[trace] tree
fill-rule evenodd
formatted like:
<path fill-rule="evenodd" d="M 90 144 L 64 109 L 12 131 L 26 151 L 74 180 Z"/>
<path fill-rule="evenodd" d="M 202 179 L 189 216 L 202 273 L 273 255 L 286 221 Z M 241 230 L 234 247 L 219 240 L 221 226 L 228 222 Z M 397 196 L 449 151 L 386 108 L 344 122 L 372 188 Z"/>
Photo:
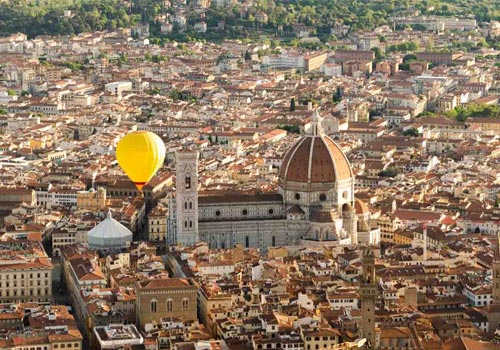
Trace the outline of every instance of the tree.
<path fill-rule="evenodd" d="M 299 125 L 293 124 L 295 125 L 282 125 L 278 126 L 278 129 L 286 130 L 288 132 L 293 133 L 300 134 L 300 129 Z"/>
<path fill-rule="evenodd" d="M 16 91 L 11 89 L 9 89 L 7 90 L 8 96 L 13 96 L 17 95 Z"/>
<path fill-rule="evenodd" d="M 295 98 L 292 97 L 290 101 L 290 112 L 294 112 L 296 109 Z"/>
<path fill-rule="evenodd" d="M 375 55 L 376 60 L 379 60 L 384 57 L 383 56 L 381 51 L 379 47 L 374 47 L 370 50 L 372 51 L 376 54 Z"/>
<path fill-rule="evenodd" d="M 251 56 L 249 51 L 247 50 L 245 53 L 245 58 L 244 56 L 245 61 L 249 61 L 251 60 Z"/>
<path fill-rule="evenodd" d="M 340 86 L 339 85 L 336 89 L 335 93 L 333 94 L 332 101 L 335 103 L 339 103 L 342 99 L 342 90 Z"/>
<path fill-rule="evenodd" d="M 462 122 L 469 118 L 483 117 L 490 118 L 500 118 L 500 106 L 496 105 L 478 104 L 474 103 L 470 103 L 464 107 L 460 106 L 446 113 L 447 116 L 455 119 Z"/>
<path fill-rule="evenodd" d="M 405 136 L 418 137 L 419 135 L 418 129 L 412 127 L 404 131 L 403 134 Z"/>
<path fill-rule="evenodd" d="M 176 89 L 172 89 L 169 94 L 169 96 L 172 100 L 176 102 L 176 101 L 180 100 L 182 96 L 180 91 Z"/>
<path fill-rule="evenodd" d="M 399 172 L 397 168 L 393 167 L 388 167 L 388 168 L 380 172 L 378 175 L 382 177 L 393 177 L 397 176 Z"/>

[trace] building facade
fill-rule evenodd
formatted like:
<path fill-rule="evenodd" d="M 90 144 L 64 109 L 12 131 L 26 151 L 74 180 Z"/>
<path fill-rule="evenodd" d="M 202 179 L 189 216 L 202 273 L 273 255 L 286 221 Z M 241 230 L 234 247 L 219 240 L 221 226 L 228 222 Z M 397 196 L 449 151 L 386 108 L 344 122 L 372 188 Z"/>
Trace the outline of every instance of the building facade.
<path fill-rule="evenodd" d="M 193 321 L 197 320 L 197 287 L 193 281 L 188 279 L 168 278 L 164 278 L 137 282 L 135 287 L 136 295 L 136 309 L 137 323 L 142 330 L 147 325 L 160 324 L 162 320 L 179 319 L 186 321 Z"/>
<path fill-rule="evenodd" d="M 0 248 L 0 252 L 3 256 L 0 262 L 0 302 L 4 303 L 23 302 L 44 302 L 49 301 L 52 297 L 52 273 L 53 267 L 42 246 L 41 242 L 27 241 L 3 242 Z M 17 256 L 11 256 L 12 252 L 16 252 Z"/>
<path fill-rule="evenodd" d="M 375 265 L 375 258 L 373 250 L 368 248 L 363 251 L 362 262 L 363 264 L 362 269 L 362 273 L 359 292 L 361 297 L 361 337 L 366 338 L 369 343 L 370 347 L 377 347 L 376 341 L 375 324 L 375 308 L 378 291 L 378 287 L 376 282 Z"/>
<path fill-rule="evenodd" d="M 210 248 L 229 248 L 241 243 L 242 247 L 267 249 L 267 247 L 292 245 L 321 245 L 325 243 L 342 245 L 357 244 L 357 226 L 358 216 L 355 210 L 354 191 L 354 175 L 346 156 L 340 148 L 323 130 L 319 113 L 314 110 L 311 125 L 305 135 L 294 144 L 284 157 L 279 176 L 279 189 L 277 193 L 250 194 L 242 193 L 202 194 L 198 193 L 198 152 L 190 150 L 184 150 L 176 153 L 177 162 L 176 166 L 177 176 L 176 191 L 169 197 L 169 208 L 167 244 L 192 245 L 201 241 L 207 242 Z"/>

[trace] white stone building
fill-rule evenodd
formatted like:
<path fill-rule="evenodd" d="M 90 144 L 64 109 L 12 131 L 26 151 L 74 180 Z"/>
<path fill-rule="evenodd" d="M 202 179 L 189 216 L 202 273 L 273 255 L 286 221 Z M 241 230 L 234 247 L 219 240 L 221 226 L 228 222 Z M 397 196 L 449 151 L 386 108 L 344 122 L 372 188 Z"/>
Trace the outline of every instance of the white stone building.
<path fill-rule="evenodd" d="M 176 160 L 177 181 L 175 193 L 170 196 L 167 244 L 192 245 L 200 241 L 207 242 L 210 248 L 229 248 L 239 244 L 245 247 L 265 249 L 273 246 L 308 245 L 321 245 L 325 243 L 345 245 L 358 243 L 357 230 L 358 217 L 355 210 L 354 189 L 354 176 L 347 158 L 338 145 L 329 137 L 324 134 L 319 113 L 314 111 L 311 126 L 304 136 L 294 144 L 284 157 L 279 177 L 279 193 L 250 194 L 244 193 L 231 193 L 203 195 L 198 193 L 198 152 L 189 150 L 177 151 Z"/>
<path fill-rule="evenodd" d="M 128 247 L 132 240 L 133 235 L 131 231 L 112 217 L 109 210 L 106 219 L 104 220 L 88 232 L 88 244 L 91 249 L 119 249 Z"/>

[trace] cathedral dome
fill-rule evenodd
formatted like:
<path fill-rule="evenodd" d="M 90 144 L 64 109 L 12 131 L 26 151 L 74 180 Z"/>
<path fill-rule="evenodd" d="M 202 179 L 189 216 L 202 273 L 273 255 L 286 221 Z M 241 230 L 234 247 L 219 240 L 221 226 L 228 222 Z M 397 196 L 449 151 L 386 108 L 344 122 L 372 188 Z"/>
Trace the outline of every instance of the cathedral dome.
<path fill-rule="evenodd" d="M 113 218 L 109 210 L 106 219 L 93 228 L 88 233 L 88 243 L 90 248 L 98 249 L 115 248 L 125 248 L 132 239 L 133 233 L 126 227 Z"/>
<path fill-rule="evenodd" d="M 280 185 L 285 188 L 302 184 L 306 184 L 310 186 L 331 184 L 339 181 L 351 179 L 353 175 L 351 167 L 346 156 L 338 145 L 329 137 L 323 134 L 320 124 L 319 117 L 315 111 L 310 132 L 295 143 L 285 156 L 283 160 L 280 172 Z"/>

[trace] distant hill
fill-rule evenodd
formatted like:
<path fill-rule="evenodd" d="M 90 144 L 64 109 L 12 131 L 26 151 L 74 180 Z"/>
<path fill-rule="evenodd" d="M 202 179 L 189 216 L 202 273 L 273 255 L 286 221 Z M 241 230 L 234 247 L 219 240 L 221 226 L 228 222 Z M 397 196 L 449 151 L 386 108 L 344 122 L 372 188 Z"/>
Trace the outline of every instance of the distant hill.
<path fill-rule="evenodd" d="M 343 23 L 354 29 L 371 29 L 379 25 L 390 24 L 390 16 L 410 16 L 423 15 L 472 17 L 482 23 L 500 19 L 500 7 L 497 0 L 256 0 L 251 6 L 241 7 L 239 3 L 222 8 L 213 8 L 216 1 L 212 1 L 212 8 L 206 9 L 204 14 L 196 7 L 198 2 L 194 0 L 187 0 L 187 6 L 183 5 L 183 12 L 187 18 L 188 30 L 196 23 L 203 20 L 211 27 L 215 27 L 221 20 L 226 23 L 226 31 L 217 35 L 238 37 L 258 32 L 270 35 L 293 30 L 296 25 L 300 24 L 313 28 L 320 37 L 330 35 L 330 30 L 335 23 Z M 17 32 L 24 32 L 30 37 L 45 34 L 72 34 L 131 26 L 141 21 L 153 23 L 152 34 L 159 34 L 159 26 L 154 20 L 160 15 L 175 14 L 177 0 L 171 0 L 173 6 L 169 8 L 164 7 L 170 1 L 158 0 L 0 0 L 0 35 L 6 35 Z M 239 28 L 239 31 L 231 31 L 231 28 Z"/>

